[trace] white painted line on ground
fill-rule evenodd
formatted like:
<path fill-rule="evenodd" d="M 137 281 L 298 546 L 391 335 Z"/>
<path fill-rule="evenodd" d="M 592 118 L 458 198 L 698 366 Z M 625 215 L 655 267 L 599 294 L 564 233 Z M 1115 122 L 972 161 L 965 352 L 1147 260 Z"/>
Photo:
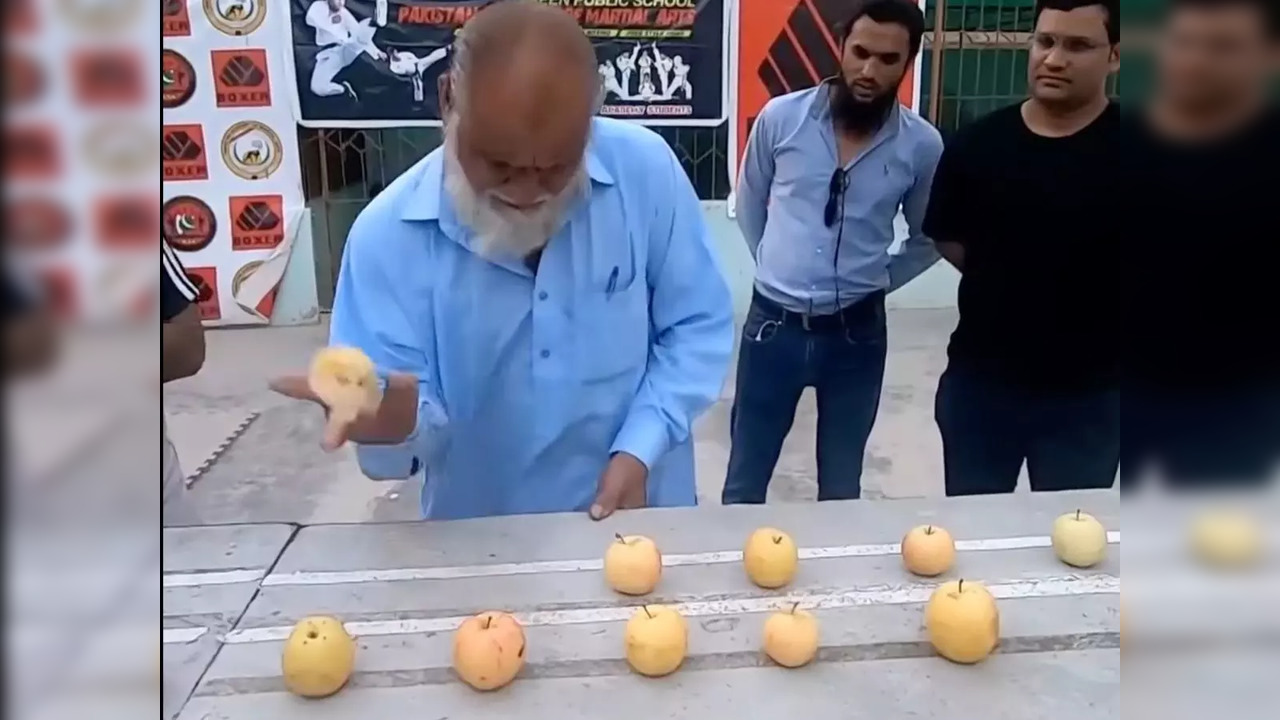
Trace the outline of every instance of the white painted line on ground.
<path fill-rule="evenodd" d="M 162 640 L 163 644 L 187 644 L 195 641 L 209 632 L 209 628 L 205 627 L 189 627 L 185 628 L 165 628 L 162 632 Z"/>
<path fill-rule="evenodd" d="M 264 569 L 242 569 L 244 570 L 211 571 L 167 574 L 162 576 L 162 587 L 167 588 L 192 587 L 235 584 L 255 582 L 263 578 L 266 573 Z"/>
<path fill-rule="evenodd" d="M 786 607 L 798 602 L 805 608 L 826 610 L 875 605 L 898 605 L 926 602 L 938 584 L 907 584 L 854 589 L 838 593 L 797 593 L 781 596 L 679 603 L 672 606 L 686 617 L 723 616 L 767 612 Z M 1013 599 L 1111 594 L 1120 594 L 1120 581 L 1118 577 L 1107 575 L 1073 575 L 995 584 L 986 586 L 997 599 Z M 626 621 L 637 611 L 638 606 L 614 607 L 516 613 L 515 617 L 526 627 L 570 625 Z M 344 625 L 353 636 L 382 636 L 454 631 L 467 617 L 348 622 Z M 222 641 L 227 644 L 242 644 L 281 641 L 288 637 L 293 627 L 239 628 L 228 633 Z"/>
<path fill-rule="evenodd" d="M 262 586 L 336 585 L 383 582 L 454 579 L 595 571 L 602 570 L 602 559 L 592 559 L 420 568 L 398 568 L 375 570 L 333 571 L 300 571 L 270 574 L 263 579 Z M 824 559 L 897 555 L 902 551 L 899 543 L 800 548 L 799 559 Z M 1049 536 L 1018 537 L 956 541 L 956 549 L 961 552 L 1010 550 L 1051 547 Z M 714 565 L 742 562 L 741 551 L 721 551 L 717 552 L 665 555 L 662 564 L 667 567 Z M 1108 532 L 1108 543 L 1120 544 L 1120 531 Z"/>

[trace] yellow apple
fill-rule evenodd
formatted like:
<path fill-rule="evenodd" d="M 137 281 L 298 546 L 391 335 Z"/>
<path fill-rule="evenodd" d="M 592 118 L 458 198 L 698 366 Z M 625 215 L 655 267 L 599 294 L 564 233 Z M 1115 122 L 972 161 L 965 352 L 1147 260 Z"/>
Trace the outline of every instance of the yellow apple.
<path fill-rule="evenodd" d="M 772 528 L 761 528 L 752 533 L 747 542 L 743 552 L 745 570 L 751 581 L 762 588 L 773 589 L 783 587 L 793 580 L 798 564 L 798 549 L 791 537 L 782 531 Z"/>
<path fill-rule="evenodd" d="M 1059 516 L 1054 522 L 1051 535 L 1052 546 L 1057 557 L 1065 564 L 1080 568 L 1089 568 L 1101 562 L 1105 556 L 1107 545 L 1107 533 L 1102 524 L 1094 517 L 1079 510 Z"/>
<path fill-rule="evenodd" d="M 955 544 L 951 535 L 943 528 L 931 525 L 915 527 L 905 535 L 901 544 L 902 557 L 905 567 L 913 574 L 928 577 L 940 575 L 952 567 L 955 557 Z"/>
<path fill-rule="evenodd" d="M 1203 561 L 1213 566 L 1226 568 L 1250 565 L 1262 557 L 1263 539 L 1261 529 L 1251 518 L 1241 513 L 1229 511 L 1213 511 L 1204 514 L 1197 518 L 1192 528 L 1191 538 L 1193 551 Z"/>
<path fill-rule="evenodd" d="M 489 611 L 469 618 L 460 625 L 454 636 L 453 663 L 454 670 L 462 680 L 476 690 L 487 691 L 494 690 L 505 686 L 513 681 L 524 665 L 525 648 L 525 637 L 522 627 L 515 618 L 505 612 Z"/>
<path fill-rule="evenodd" d="M 338 619 L 326 616 L 312 616 L 300 620 L 286 640 L 282 658 L 282 673 L 285 686 L 291 693 L 308 698 L 321 698 L 335 694 L 346 684 L 353 670 L 356 647 L 354 640 Z"/>
<path fill-rule="evenodd" d="M 655 543 L 647 537 L 635 535 L 628 536 L 616 535 L 616 541 L 611 543 L 605 555 L 603 566 L 606 580 L 611 588 L 617 592 L 628 595 L 644 595 L 652 592 L 659 582 L 662 572 L 662 559 L 661 554 Z"/>
<path fill-rule="evenodd" d="M 970 664 L 979 662 L 993 652 L 999 642 L 999 614 L 995 599 L 982 584 L 961 579 L 945 583 L 934 591 L 925 608 L 925 624 L 931 644 L 942 657 L 957 663 Z"/>
<path fill-rule="evenodd" d="M 817 654 L 819 646 L 819 625 L 817 619 L 809 612 L 799 609 L 797 603 L 787 611 L 778 612 L 770 616 L 765 624 L 763 643 L 765 654 L 779 665 L 790 668 L 802 667 L 812 661 Z"/>
<path fill-rule="evenodd" d="M 628 621 L 625 628 L 625 646 L 627 662 L 634 671 L 647 677 L 660 677 L 670 674 L 679 668 L 687 653 L 688 631 L 686 621 L 674 608 L 658 605 L 648 605 L 640 608 Z"/>

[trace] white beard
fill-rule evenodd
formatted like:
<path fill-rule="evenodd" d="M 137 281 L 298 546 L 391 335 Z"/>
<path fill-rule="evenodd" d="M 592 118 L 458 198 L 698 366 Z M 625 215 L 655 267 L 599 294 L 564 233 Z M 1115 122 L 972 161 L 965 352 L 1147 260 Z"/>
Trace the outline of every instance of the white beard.
<path fill-rule="evenodd" d="M 522 259 L 543 248 L 549 240 L 563 225 L 574 202 L 589 190 L 589 179 L 584 166 L 580 166 L 570 183 L 558 195 L 550 196 L 533 211 L 517 211 L 501 202 L 491 193 L 477 193 L 467 178 L 458 158 L 456 146 L 450 134 L 446 131 L 444 143 L 444 184 L 460 222 L 473 232 L 472 247 L 478 254 L 491 259 L 502 255 Z"/>

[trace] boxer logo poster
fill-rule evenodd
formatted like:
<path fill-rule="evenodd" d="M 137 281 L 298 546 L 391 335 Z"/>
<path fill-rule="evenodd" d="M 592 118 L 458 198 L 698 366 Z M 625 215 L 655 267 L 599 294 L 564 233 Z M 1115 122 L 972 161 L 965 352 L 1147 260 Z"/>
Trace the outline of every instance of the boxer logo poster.
<path fill-rule="evenodd" d="M 32 56 L 20 50 L 6 50 L 5 57 L 7 74 L 5 92 L 5 98 L 11 108 L 19 108 L 36 103 L 44 96 L 47 85 L 47 79 L 43 66 Z"/>
<path fill-rule="evenodd" d="M 275 278 L 271 285 L 266 287 L 263 282 L 273 280 L 265 274 L 269 267 L 264 260 L 251 260 L 233 274 L 231 293 L 238 306 L 247 313 L 264 322 L 269 322 L 274 309 L 274 304 L 278 288 L 279 279 Z"/>
<path fill-rule="evenodd" d="M 65 206 L 51 198 L 34 196 L 17 199 L 7 204 L 5 218 L 6 239 L 11 248 L 24 251 L 42 251 L 57 250 L 65 246 L 70 240 L 73 228 L 71 214 Z"/>
<path fill-rule="evenodd" d="M 217 223 L 212 209 L 203 201 L 195 197 L 183 195 L 174 197 L 166 201 L 162 207 L 161 214 L 162 238 L 177 251 L 196 252 L 208 246 L 216 235 Z"/>
<path fill-rule="evenodd" d="M 202 127 L 197 124 L 183 124 L 181 125 L 165 125 L 162 132 L 161 148 L 163 177 L 164 181 L 208 180 L 208 168 Z"/>
<path fill-rule="evenodd" d="M 838 27 L 847 17 L 850 8 L 847 0 L 740 0 L 736 145 L 737 159 L 743 156 L 752 123 L 769 99 L 780 95 L 813 87 L 823 80 L 839 74 L 841 51 L 838 40 Z M 915 109 L 919 67 L 908 68 L 899 92 L 899 98 L 902 103 Z M 736 176 L 736 167 L 731 170 L 731 176 Z"/>
<path fill-rule="evenodd" d="M 295 75 L 290 91 L 296 93 L 301 125 L 313 127 L 383 127 L 436 126 L 440 124 L 437 81 L 450 64 L 452 43 L 459 28 L 491 0 L 289 0 Z M 591 40 L 597 54 L 597 70 L 606 95 L 599 114 L 655 125 L 719 126 L 726 116 L 728 11 L 726 0 L 541 0 L 573 16 Z"/>
<path fill-rule="evenodd" d="M 156 140 L 152 129 L 131 120 L 116 119 L 101 122 L 90 129 L 85 135 L 80 148 L 84 158 L 92 168 L 106 175 L 121 178 L 154 173 L 155 144 Z"/>
<path fill-rule="evenodd" d="M 208 266 L 186 267 L 186 274 L 198 293 L 196 300 L 201 319 L 205 321 L 214 321 L 222 319 L 217 287 L 218 272 L 216 267 Z"/>
<path fill-rule="evenodd" d="M 99 49 L 80 52 L 72 56 L 72 80 L 73 94 L 79 104 L 85 107 L 130 107 L 146 101 L 146 87 L 142 58 L 137 51 L 130 49 Z"/>
<path fill-rule="evenodd" d="M 5 171 L 8 179 L 35 180 L 46 180 L 56 178 L 61 172 L 61 161 L 56 133 L 48 125 L 11 125 L 5 129 Z"/>
<path fill-rule="evenodd" d="M 237 37 L 250 34 L 261 26 L 266 17 L 268 0 L 202 0 L 203 10 L 211 25 L 224 34 Z"/>
<path fill-rule="evenodd" d="M 81 31 L 99 34 L 112 33 L 129 25 L 137 18 L 146 0 L 53 0 L 53 4 L 66 23 Z"/>
<path fill-rule="evenodd" d="M 218 107 L 267 107 L 272 104 L 265 49 L 241 49 L 236 50 L 214 50 L 211 54 L 215 87 L 216 103 Z"/>
<path fill-rule="evenodd" d="M 96 203 L 94 215 L 95 221 L 95 234 L 100 246 L 109 249 L 147 249 L 155 246 L 157 237 L 156 198 L 149 194 L 100 198 Z"/>
<path fill-rule="evenodd" d="M 222 139 L 221 152 L 224 162 L 233 173 L 245 180 L 259 180 L 267 178 L 279 168 L 283 160 L 283 146 L 279 138 L 271 128 L 259 121 L 238 121 L 228 128 Z"/>
<path fill-rule="evenodd" d="M 231 240 L 233 251 L 246 250 L 273 249 L 281 244 L 284 238 L 283 199 L 281 195 L 258 195 L 256 196 L 234 196 L 229 199 L 230 215 L 232 222 Z"/>
<path fill-rule="evenodd" d="M 43 267 L 37 271 L 40 283 L 43 289 L 46 303 L 56 317 L 63 319 L 75 319 L 79 304 L 75 273 L 71 268 L 59 265 Z"/>
<path fill-rule="evenodd" d="M 181 54 L 173 50 L 166 48 L 162 51 L 161 66 L 161 102 L 162 108 L 171 109 L 184 105 L 193 95 L 196 89 L 196 77 L 194 69 L 189 61 Z"/>
<path fill-rule="evenodd" d="M 162 5 L 163 12 L 162 19 L 162 37 L 185 37 L 191 35 L 191 24 L 186 0 L 163 0 Z"/>
<path fill-rule="evenodd" d="M 8 0 L 5 6 L 5 29 L 8 33 L 19 34 L 25 34 L 33 32 L 37 26 L 33 3 L 38 0 Z"/>

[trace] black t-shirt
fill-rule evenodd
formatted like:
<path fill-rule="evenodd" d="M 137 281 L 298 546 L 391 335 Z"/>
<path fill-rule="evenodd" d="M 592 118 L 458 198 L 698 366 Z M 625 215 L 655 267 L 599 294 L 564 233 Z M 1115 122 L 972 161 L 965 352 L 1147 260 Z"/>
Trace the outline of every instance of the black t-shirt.
<path fill-rule="evenodd" d="M 937 241 L 959 242 L 966 250 L 958 295 L 959 321 L 948 350 L 951 361 L 1012 381 L 1039 387 L 1069 389 L 1111 386 L 1118 382 L 1120 362 L 1119 223 L 1123 200 L 1126 122 L 1114 104 L 1084 130 L 1064 138 L 1046 138 L 1027 129 L 1018 105 L 999 110 L 961 130 L 945 149 L 936 174 L 923 230 Z"/>
<path fill-rule="evenodd" d="M 161 272 L 160 301 L 161 321 L 166 324 L 198 299 L 198 290 L 189 278 L 176 253 L 168 243 L 161 239 Z"/>
<path fill-rule="evenodd" d="M 1135 210 L 1127 260 L 1127 376 L 1139 383 L 1210 388 L 1266 381 L 1280 382 L 1280 176 L 1280 112 L 1274 108 L 1240 131 L 1220 141 L 1192 144 L 1163 141 L 1142 122 L 1135 122 Z"/>

